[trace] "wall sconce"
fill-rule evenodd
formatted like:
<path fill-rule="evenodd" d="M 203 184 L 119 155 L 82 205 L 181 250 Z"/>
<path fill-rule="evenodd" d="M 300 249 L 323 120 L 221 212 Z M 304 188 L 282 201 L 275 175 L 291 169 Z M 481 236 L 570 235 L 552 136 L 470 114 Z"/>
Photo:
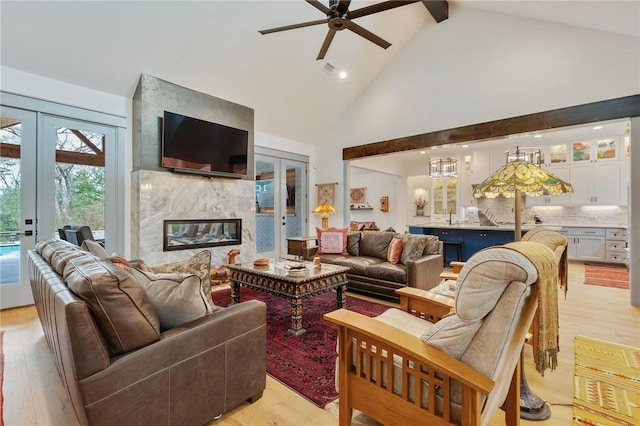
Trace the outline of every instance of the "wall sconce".
<path fill-rule="evenodd" d="M 544 160 L 540 148 L 528 147 L 521 148 L 517 147 L 515 152 L 505 151 L 506 163 L 514 162 L 516 161 L 520 162 L 531 163 L 539 166 L 543 164 Z"/>
<path fill-rule="evenodd" d="M 429 161 L 429 173 L 430 177 L 435 178 L 442 178 L 453 177 L 457 175 L 457 160 L 453 158 L 434 158 Z"/>
<path fill-rule="evenodd" d="M 321 214 L 321 218 L 322 222 L 321 226 L 324 230 L 328 228 L 328 215 L 336 212 L 335 208 L 333 207 L 325 201 L 324 201 L 314 209 L 313 208 L 312 213 L 316 213 Z"/>

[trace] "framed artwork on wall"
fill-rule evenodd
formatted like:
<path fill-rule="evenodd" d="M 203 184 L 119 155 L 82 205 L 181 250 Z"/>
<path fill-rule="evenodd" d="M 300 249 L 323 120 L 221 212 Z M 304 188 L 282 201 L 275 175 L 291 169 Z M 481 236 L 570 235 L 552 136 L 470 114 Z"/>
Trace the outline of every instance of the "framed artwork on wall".
<path fill-rule="evenodd" d="M 335 204 L 335 187 L 338 183 L 324 183 L 322 184 L 317 184 L 317 205 L 324 203 L 322 202 L 326 202 L 333 207 Z"/>
<path fill-rule="evenodd" d="M 353 204 L 364 204 L 366 201 L 366 188 L 351 188 L 350 191 L 350 203 Z"/>

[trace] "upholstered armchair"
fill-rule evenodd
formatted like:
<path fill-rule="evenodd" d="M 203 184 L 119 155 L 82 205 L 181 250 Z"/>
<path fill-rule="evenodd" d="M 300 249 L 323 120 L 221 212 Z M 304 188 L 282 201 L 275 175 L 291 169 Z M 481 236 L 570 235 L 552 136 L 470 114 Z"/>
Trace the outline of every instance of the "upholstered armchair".
<path fill-rule="evenodd" d="M 526 334 L 538 304 L 538 276 L 539 258 L 534 262 L 525 253 L 532 243 L 514 243 L 507 247 L 493 247 L 480 251 L 470 258 L 458 276 L 454 310 L 447 314 L 426 313 L 422 306 L 425 292 L 417 289 L 399 289 L 402 310 L 392 308 L 376 318 L 371 318 L 343 309 L 326 314 L 324 318 L 337 325 L 339 354 L 338 375 L 340 425 L 350 425 L 353 409 L 357 409 L 385 424 L 437 424 L 486 425 L 498 407 L 504 406 L 507 425 L 519 424 L 519 361 Z M 551 251 L 545 250 L 540 254 L 547 265 L 555 265 Z M 432 306 L 429 299 L 425 306 Z"/>

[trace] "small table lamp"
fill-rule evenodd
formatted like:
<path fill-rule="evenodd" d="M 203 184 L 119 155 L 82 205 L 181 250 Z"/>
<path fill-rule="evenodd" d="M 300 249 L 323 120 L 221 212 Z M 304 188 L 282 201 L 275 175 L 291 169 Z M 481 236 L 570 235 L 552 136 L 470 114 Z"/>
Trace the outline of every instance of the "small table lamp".
<path fill-rule="evenodd" d="M 328 228 L 328 215 L 336 212 L 335 208 L 333 208 L 328 202 L 324 201 L 314 209 L 313 208 L 312 213 L 317 213 L 321 214 L 322 224 L 322 228 Z"/>

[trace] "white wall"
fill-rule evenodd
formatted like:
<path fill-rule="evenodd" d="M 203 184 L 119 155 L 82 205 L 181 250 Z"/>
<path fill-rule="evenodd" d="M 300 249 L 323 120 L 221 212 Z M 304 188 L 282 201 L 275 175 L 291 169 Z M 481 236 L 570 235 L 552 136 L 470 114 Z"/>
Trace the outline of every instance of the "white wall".
<path fill-rule="evenodd" d="M 485 12 L 450 4 L 450 19 L 435 26 L 426 26 L 396 57 L 351 107 L 334 123 L 330 123 L 326 133 L 318 136 L 323 145 L 316 160 L 324 165 L 317 173 L 318 181 L 341 175 L 342 167 L 342 148 L 537 112 L 640 93 L 640 40 L 634 37 Z"/>
<path fill-rule="evenodd" d="M 405 228 L 404 222 L 404 217 L 406 213 L 406 201 L 404 187 L 404 179 L 399 176 L 390 174 L 371 171 L 354 167 L 350 167 L 350 188 L 366 188 L 366 200 L 371 206 L 373 210 L 349 210 L 349 217 L 351 221 L 366 222 L 375 221 L 379 229 L 384 230 L 391 227 L 397 232 L 404 232 Z M 383 212 L 380 209 L 380 198 L 383 196 L 389 196 L 389 212 Z M 337 226 L 333 222 L 331 226 Z"/>

